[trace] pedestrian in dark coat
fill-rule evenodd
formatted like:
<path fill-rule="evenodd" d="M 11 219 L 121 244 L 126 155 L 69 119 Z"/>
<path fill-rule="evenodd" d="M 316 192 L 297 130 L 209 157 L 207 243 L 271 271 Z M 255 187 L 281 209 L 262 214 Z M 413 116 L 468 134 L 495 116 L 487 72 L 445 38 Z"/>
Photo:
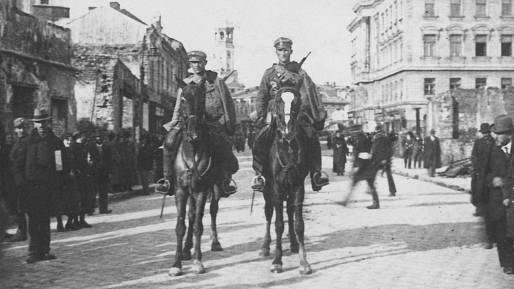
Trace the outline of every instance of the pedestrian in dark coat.
<path fill-rule="evenodd" d="M 142 186 L 142 195 L 149 195 L 149 186 L 148 182 L 149 174 L 153 167 L 153 156 L 154 154 L 152 145 L 149 137 L 145 135 L 146 136 L 142 136 L 140 146 L 138 150 L 137 161 L 137 166 L 140 182 Z"/>
<path fill-rule="evenodd" d="M 483 181 L 486 173 L 486 168 L 483 164 L 487 163 L 487 161 L 490 155 L 491 146 L 495 141 L 490 133 L 490 125 L 487 123 L 482 123 L 479 130 L 482 136 L 480 139 L 475 140 L 472 151 L 471 156 L 472 169 L 471 172 L 471 202 L 476 208 L 475 216 L 480 216 L 480 208 L 482 203 L 484 191 L 486 189 L 486 185 Z M 492 243 L 490 235 L 489 235 L 487 248 L 488 247 L 492 248 Z"/>
<path fill-rule="evenodd" d="M 74 141 L 71 145 L 71 149 L 73 154 L 75 172 L 74 172 L 78 188 L 80 204 L 79 221 L 74 221 L 75 227 L 86 228 L 92 227 L 86 221 L 86 214 L 94 213 L 94 203 L 89 200 L 94 200 L 95 192 L 93 186 L 93 179 L 92 172 L 89 167 L 88 160 L 88 154 L 85 137 L 83 133 L 78 132 L 73 134 Z"/>
<path fill-rule="evenodd" d="M 418 134 L 416 134 L 414 138 L 413 149 L 412 156 L 413 164 L 413 168 L 422 168 L 423 158 L 423 141 L 422 137 Z"/>
<path fill-rule="evenodd" d="M 389 136 L 384 133 L 381 125 L 377 125 L 375 134 L 373 139 L 372 146 L 372 167 L 376 168 L 378 172 L 380 170 L 386 173 L 386 176 L 388 181 L 389 197 L 396 196 L 396 188 L 391 169 L 391 161 L 393 154 L 393 145 Z M 378 195 L 376 198 L 378 205 Z"/>
<path fill-rule="evenodd" d="M 433 128 L 430 132 L 430 136 L 427 136 L 424 141 L 424 167 L 428 170 L 428 174 L 430 177 L 434 177 L 436 169 L 441 167 L 441 150 L 440 145 L 439 138 L 435 136 L 435 131 Z"/>
<path fill-rule="evenodd" d="M 89 162 L 90 168 L 92 172 L 95 194 L 94 198 L 89 201 L 95 203 L 96 196 L 98 193 L 98 205 L 100 214 L 108 214 L 113 211 L 108 209 L 108 194 L 110 187 L 110 180 L 109 176 L 112 164 L 112 154 L 108 145 L 105 144 L 101 136 L 97 135 L 94 143 L 90 143 L 88 149 L 88 153 L 90 157 Z"/>
<path fill-rule="evenodd" d="M 64 147 L 62 141 L 57 137 L 53 133 L 50 126 L 50 116 L 43 110 L 36 110 L 33 121 L 35 129 L 31 133 L 28 140 L 25 167 L 25 175 L 26 187 L 20 199 L 20 209 L 28 214 L 28 229 L 30 237 L 29 248 L 29 256 L 26 263 L 31 263 L 43 260 L 55 259 L 55 255 L 50 254 L 50 216 L 53 215 L 53 204 L 54 196 L 61 188 L 63 181 L 63 163 L 62 154 Z"/>
<path fill-rule="evenodd" d="M 333 151 L 333 172 L 337 173 L 337 175 L 344 175 L 345 171 L 345 167 L 347 159 L 348 149 L 344 136 L 342 135 L 340 131 L 336 131 L 335 136 L 332 143 Z"/>
<path fill-rule="evenodd" d="M 487 143 L 486 151 L 490 150 L 489 156 L 486 162 L 478 164 L 479 168 L 485 166 L 485 174 L 481 174 L 477 175 L 477 183 L 485 183 L 484 190 L 482 191 L 481 202 L 482 205 L 481 212 L 487 225 L 497 245 L 500 265 L 506 274 L 514 274 L 514 258 L 513 239 L 514 235 L 510 235 L 509 232 L 514 231 L 514 220 L 507 217 L 507 210 L 511 210 L 513 205 L 514 195 L 512 190 L 513 184 L 513 172 L 512 143 L 514 127 L 512 118 L 505 115 L 500 115 L 495 120 L 492 130 L 495 134 L 495 143 Z"/>
<path fill-rule="evenodd" d="M 20 209 L 20 198 L 23 188 L 24 190 L 25 176 L 25 163 L 26 159 L 27 133 L 26 120 L 23 118 L 16 118 L 13 123 L 14 125 L 14 130 L 16 134 L 16 140 L 9 153 L 9 161 L 10 171 L 14 185 L 9 194 L 11 196 L 7 202 L 12 212 L 15 212 L 18 228 L 16 234 L 7 239 L 7 241 L 14 242 L 27 240 L 28 233 L 27 230 L 27 219 L 24 213 Z"/>
<path fill-rule="evenodd" d="M 402 143 L 403 150 L 404 166 L 406 168 L 411 169 L 412 167 L 412 162 L 414 143 L 414 137 L 413 133 L 409 131 L 405 136 L 405 137 Z"/>

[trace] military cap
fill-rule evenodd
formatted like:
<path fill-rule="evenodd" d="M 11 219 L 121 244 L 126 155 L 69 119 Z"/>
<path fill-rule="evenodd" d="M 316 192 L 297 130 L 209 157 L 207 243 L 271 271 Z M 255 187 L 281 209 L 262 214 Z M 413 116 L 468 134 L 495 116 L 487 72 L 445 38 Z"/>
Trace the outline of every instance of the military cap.
<path fill-rule="evenodd" d="M 293 43 L 291 39 L 284 37 L 280 37 L 274 41 L 274 47 L 277 48 L 291 48 Z"/>
<path fill-rule="evenodd" d="M 191 51 L 189 52 L 188 53 L 188 57 L 189 61 L 206 61 L 207 57 L 206 53 L 205 53 L 201 51 Z"/>
<path fill-rule="evenodd" d="M 23 127 L 24 126 L 26 122 L 25 118 L 21 117 L 14 119 L 13 124 L 15 128 Z"/>

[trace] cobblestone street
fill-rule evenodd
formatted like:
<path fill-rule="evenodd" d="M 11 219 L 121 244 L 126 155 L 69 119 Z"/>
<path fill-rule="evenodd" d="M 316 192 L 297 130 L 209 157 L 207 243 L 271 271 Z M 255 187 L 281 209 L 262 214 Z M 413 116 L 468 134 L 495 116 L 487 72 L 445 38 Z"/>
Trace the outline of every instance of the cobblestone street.
<path fill-rule="evenodd" d="M 349 178 L 330 175 L 332 183 L 319 193 L 308 192 L 305 201 L 307 257 L 313 268 L 313 275 L 301 276 L 298 272 L 298 256 L 289 252 L 289 241 L 284 233 L 284 273 L 276 274 L 270 272 L 271 257 L 260 257 L 258 253 L 262 243 L 265 226 L 262 195 L 256 196 L 253 214 L 250 214 L 251 192 L 248 185 L 253 174 L 250 156 L 240 156 L 240 170 L 235 177 L 239 185 L 239 193 L 221 201 L 218 219 L 219 236 L 224 252 L 210 252 L 209 231 L 210 219 L 207 214 L 204 220 L 203 260 L 207 271 L 203 276 L 191 274 L 191 261 L 184 262 L 184 275 L 173 279 L 167 275 L 174 254 L 176 213 L 173 198 L 168 198 L 164 218 L 159 220 L 161 196 L 154 194 L 117 201 L 110 205 L 114 212 L 110 215 L 94 215 L 88 219 L 93 228 L 57 234 L 52 223 L 52 252 L 56 254 L 57 260 L 25 264 L 27 243 L 7 244 L 0 268 L 0 288 L 274 288 L 479 288 L 490 289 L 513 288 L 514 277 L 504 274 L 499 266 L 496 249 L 486 250 L 482 248 L 483 230 L 481 220 L 472 216 L 474 209 L 469 203 L 469 195 L 431 183 L 395 175 L 398 190 L 397 197 L 388 197 L 386 177 L 378 177 L 377 182 L 382 208 L 378 210 L 367 210 L 371 197 L 365 193 L 364 182 L 358 186 L 348 207 L 337 204 L 348 190 Z M 324 157 L 325 170 L 329 171 L 332 159 Z M 271 236 L 275 239 L 274 228 Z"/>

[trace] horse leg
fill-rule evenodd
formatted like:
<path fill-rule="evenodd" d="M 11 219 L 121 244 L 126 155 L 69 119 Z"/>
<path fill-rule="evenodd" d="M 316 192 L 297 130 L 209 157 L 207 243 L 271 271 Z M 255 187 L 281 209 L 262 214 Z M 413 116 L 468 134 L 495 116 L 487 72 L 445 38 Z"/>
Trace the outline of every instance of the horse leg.
<path fill-rule="evenodd" d="M 219 243 L 217 231 L 217 215 L 219 207 L 219 200 L 212 191 L 211 196 L 210 210 L 211 222 L 211 241 L 212 239 L 211 247 L 211 251 L 223 251 L 223 249 L 220 243 Z"/>
<path fill-rule="evenodd" d="M 184 245 L 184 247 L 182 253 L 182 260 L 190 260 L 191 258 L 191 249 L 193 246 L 193 229 L 195 218 L 195 204 L 192 197 L 188 197 L 188 224 L 186 238 Z"/>
<path fill-rule="evenodd" d="M 178 276 L 182 274 L 182 262 L 181 264 L 182 256 L 182 250 L 183 238 L 186 230 L 185 223 L 185 217 L 187 201 L 187 197 L 181 188 L 177 188 L 175 195 L 175 199 L 177 211 L 177 221 L 175 230 L 177 239 L 176 242 L 176 246 L 175 261 L 173 265 L 170 269 L 168 273 L 171 276 Z"/>
<path fill-rule="evenodd" d="M 298 253 L 299 247 L 298 248 L 298 243 L 296 237 L 294 226 L 294 219 L 295 221 L 294 214 L 294 200 L 289 199 L 287 202 L 287 206 L 288 224 L 288 231 L 290 243 L 290 249 L 292 253 Z"/>
<path fill-rule="evenodd" d="M 278 195 L 278 191 L 275 191 L 274 204 L 275 209 L 276 213 L 275 226 L 276 238 L 276 242 L 275 257 L 272 263 L 271 272 L 278 273 L 282 273 L 282 236 L 284 229 L 283 203 Z"/>
<path fill-rule="evenodd" d="M 302 188 L 297 192 L 297 196 L 295 200 L 294 208 L 295 218 L 295 223 L 294 221 L 296 235 L 299 245 L 300 272 L 301 275 L 311 274 L 312 270 L 310 265 L 307 260 L 304 242 L 304 228 L 303 211 L 304 189 Z"/>
<path fill-rule="evenodd" d="M 202 192 L 197 195 L 195 200 L 196 204 L 195 217 L 194 228 L 193 226 L 194 232 L 194 245 L 193 264 L 192 271 L 196 274 L 200 274 L 205 273 L 205 269 L 201 261 L 202 260 L 201 243 L 201 239 L 203 232 L 203 218 L 206 200 L 207 194 L 208 193 Z"/>
<path fill-rule="evenodd" d="M 264 238 L 264 242 L 261 249 L 260 256 L 266 256 L 266 257 L 270 255 L 270 248 L 271 238 L 270 231 L 271 221 L 273 214 L 273 204 L 268 192 L 264 191 L 265 206 L 264 206 L 266 221 L 266 229 Z"/>

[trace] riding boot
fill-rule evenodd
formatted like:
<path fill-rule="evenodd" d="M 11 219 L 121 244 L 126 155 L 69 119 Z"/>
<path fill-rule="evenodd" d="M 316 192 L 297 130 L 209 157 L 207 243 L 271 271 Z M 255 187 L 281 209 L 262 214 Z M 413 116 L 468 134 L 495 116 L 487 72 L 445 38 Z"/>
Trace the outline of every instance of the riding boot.
<path fill-rule="evenodd" d="M 263 192 L 265 185 L 265 179 L 263 176 L 265 160 L 269 152 L 269 148 L 273 136 L 270 127 L 265 125 L 257 135 L 254 140 L 252 149 L 253 159 L 253 168 L 256 174 L 256 176 L 252 179 L 252 183 L 251 188 L 255 191 Z"/>

